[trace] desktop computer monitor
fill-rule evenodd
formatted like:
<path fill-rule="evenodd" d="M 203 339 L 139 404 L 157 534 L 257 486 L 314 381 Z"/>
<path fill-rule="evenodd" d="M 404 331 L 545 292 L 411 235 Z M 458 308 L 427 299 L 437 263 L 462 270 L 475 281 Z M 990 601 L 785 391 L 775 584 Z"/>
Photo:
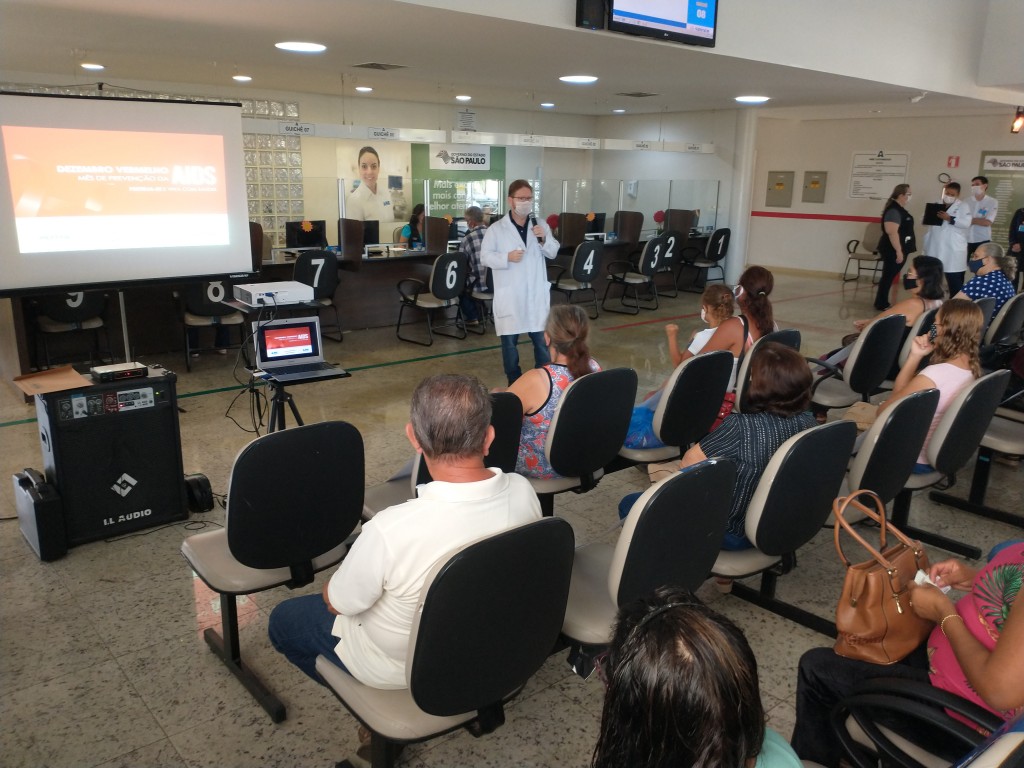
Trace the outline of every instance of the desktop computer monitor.
<path fill-rule="evenodd" d="M 285 245 L 289 248 L 327 248 L 326 225 L 325 220 L 314 220 L 312 221 L 289 221 L 285 223 Z"/>
<path fill-rule="evenodd" d="M 363 244 L 376 244 L 381 242 L 379 231 L 379 220 L 367 220 L 362 222 L 363 228 Z"/>
<path fill-rule="evenodd" d="M 595 213 L 593 221 L 587 222 L 587 228 L 586 232 L 589 234 L 596 233 L 604 233 L 605 231 L 606 214 L 602 212 L 603 213 Z"/>

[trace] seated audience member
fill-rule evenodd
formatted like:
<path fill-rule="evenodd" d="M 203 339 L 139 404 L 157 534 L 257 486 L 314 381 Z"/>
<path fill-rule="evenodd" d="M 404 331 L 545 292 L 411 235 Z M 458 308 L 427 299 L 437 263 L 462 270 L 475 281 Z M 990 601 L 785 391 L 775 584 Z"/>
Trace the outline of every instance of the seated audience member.
<path fill-rule="evenodd" d="M 974 301 L 980 298 L 991 297 L 996 300 L 993 312 L 993 317 L 999 312 L 1004 303 L 1015 296 L 1015 281 L 1017 270 L 1016 259 L 1005 254 L 1003 248 L 996 243 L 988 242 L 981 245 L 975 250 L 969 265 L 976 276 L 966 283 L 963 288 L 954 298 L 967 299 Z"/>
<path fill-rule="evenodd" d="M 402 228 L 398 243 L 408 245 L 410 249 L 421 249 L 425 247 L 425 241 L 423 231 L 425 215 L 425 206 L 421 203 L 414 206 L 409 222 Z"/>
<path fill-rule="evenodd" d="M 857 319 L 853 324 L 858 333 L 843 338 L 844 347 L 825 357 L 826 362 L 841 366 L 849 356 L 859 332 L 872 322 L 881 318 L 898 314 L 905 315 L 905 325 L 900 348 L 906 340 L 911 328 L 920 315 L 933 309 L 937 309 L 945 298 L 945 278 L 942 262 L 931 256 L 918 256 L 913 259 L 912 266 L 904 278 L 904 284 L 911 296 L 900 301 L 870 319 Z M 895 359 L 888 378 L 894 378 L 899 374 L 898 359 Z"/>
<path fill-rule="evenodd" d="M 952 299 L 941 306 L 936 315 L 934 326 L 934 341 L 929 340 L 929 332 L 916 337 L 907 360 L 895 380 L 891 398 L 880 404 L 878 410 L 879 414 L 899 398 L 917 391 L 933 388 L 939 389 L 940 399 L 914 473 L 925 473 L 935 471 L 928 463 L 927 450 L 931 436 L 948 407 L 963 388 L 981 375 L 979 351 L 983 322 L 983 314 L 980 308 L 971 301 L 964 299 Z M 931 354 L 930 364 L 918 373 L 923 358 Z"/>
<path fill-rule="evenodd" d="M 471 297 L 474 291 L 488 291 L 486 272 L 487 268 L 482 265 L 480 255 L 483 239 L 487 228 L 483 221 L 483 212 L 478 206 L 470 206 L 465 210 L 464 215 L 468 229 L 459 246 L 459 251 L 466 254 L 468 270 L 467 283 L 460 297 L 460 304 L 465 321 L 470 325 L 476 325 L 480 320 L 477 302 Z"/>
<path fill-rule="evenodd" d="M 701 319 L 709 327 L 693 332 L 687 351 L 692 357 L 699 354 L 720 324 L 734 315 L 734 298 L 731 290 L 727 285 L 717 283 L 706 286 L 701 298 Z M 663 395 L 663 387 L 648 395 L 641 403 L 634 407 L 624 447 L 635 449 L 660 447 L 664 445 L 653 433 L 653 416 Z M 669 353 L 675 369 L 682 363 L 683 358 L 678 345 L 678 324 L 667 324 L 665 328 Z"/>
<path fill-rule="evenodd" d="M 830 648 L 817 648 L 806 652 L 800 660 L 793 748 L 802 759 L 816 762 L 831 768 L 840 764 L 841 748 L 829 721 L 832 708 L 867 678 L 903 678 L 925 682 L 973 701 L 1008 721 L 1024 711 L 1024 608 L 1018 597 L 1024 574 L 1024 540 L 996 546 L 984 567 L 977 569 L 954 558 L 931 566 L 929 576 L 939 587 L 948 586 L 966 593 L 955 603 L 935 586 L 910 583 L 912 611 L 936 624 L 927 641 L 903 661 L 885 666 L 839 656 Z M 915 734 L 894 723 L 896 730 L 913 739 Z M 921 745 L 934 752 L 938 746 L 931 741 Z"/>
<path fill-rule="evenodd" d="M 817 424 L 809 409 L 812 378 L 808 364 L 796 350 L 775 342 L 766 342 L 759 349 L 750 363 L 751 380 L 747 393 L 748 403 L 744 412 L 727 416 L 720 426 L 687 451 L 679 464 L 680 468 L 688 467 L 711 457 L 725 458 L 734 462 L 737 470 L 736 485 L 727 525 L 727 532 L 722 548 L 726 550 L 739 550 L 753 547 L 745 533 L 746 510 L 764 470 L 777 449 L 789 438 Z M 619 505 L 619 516 L 624 518 L 641 493 L 633 493 L 623 498 Z M 726 592 L 731 586 L 731 581 L 722 579 L 717 582 Z"/>
<path fill-rule="evenodd" d="M 268 632 L 274 647 L 315 681 L 321 682 L 315 670 L 315 658 L 321 653 L 367 686 L 384 689 L 405 689 L 408 639 L 424 579 L 433 566 L 452 549 L 477 539 L 541 518 L 537 497 L 526 479 L 484 466 L 484 457 L 494 437 L 489 393 L 474 377 L 441 373 L 419 383 L 412 397 L 406 435 L 416 451 L 421 453 L 434 480 L 420 487 L 418 498 L 385 509 L 366 522 L 344 561 L 325 586 L 322 596 L 315 594 L 284 600 L 271 613 Z"/>
<path fill-rule="evenodd" d="M 733 622 L 699 602 L 691 593 L 672 587 L 660 587 L 652 596 L 632 601 L 620 609 L 611 646 L 599 670 L 607 686 L 599 736 L 591 764 L 593 768 L 668 768 L 699 766 L 706 768 L 800 768 L 801 763 L 784 739 L 765 725 L 765 712 L 760 698 L 756 658 L 744 635 Z"/>
<path fill-rule="evenodd" d="M 590 356 L 588 344 L 589 322 L 585 311 L 578 305 L 560 304 L 550 309 L 544 333 L 551 362 L 527 372 L 508 387 L 508 391 L 517 395 L 522 403 L 524 416 L 516 472 L 531 478 L 552 478 L 558 476 L 546 458 L 545 445 L 548 431 L 557 406 L 565 389 L 576 379 L 601 368 Z"/>

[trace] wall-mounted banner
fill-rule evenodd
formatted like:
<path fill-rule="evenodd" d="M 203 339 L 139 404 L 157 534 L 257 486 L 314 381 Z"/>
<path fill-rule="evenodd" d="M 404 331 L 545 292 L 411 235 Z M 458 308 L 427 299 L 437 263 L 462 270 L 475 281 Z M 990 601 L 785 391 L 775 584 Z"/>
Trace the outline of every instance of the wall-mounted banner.
<path fill-rule="evenodd" d="M 490 170 L 491 147 L 483 145 L 447 144 L 437 144 L 431 143 L 429 147 L 430 169 L 450 171 L 467 170 L 479 171 L 484 170 Z"/>
<path fill-rule="evenodd" d="M 909 167 L 909 152 L 890 152 L 879 150 L 872 152 L 854 152 L 852 158 L 849 197 L 885 200 L 892 192 L 895 185 L 907 182 Z"/>
<path fill-rule="evenodd" d="M 1024 152 L 1014 151 L 982 150 L 979 173 L 986 176 L 989 180 L 988 194 L 998 201 L 997 217 L 992 227 L 991 237 L 994 242 L 1004 244 L 1008 242 L 1009 226 L 1014 213 L 1019 208 L 1024 207 Z"/>

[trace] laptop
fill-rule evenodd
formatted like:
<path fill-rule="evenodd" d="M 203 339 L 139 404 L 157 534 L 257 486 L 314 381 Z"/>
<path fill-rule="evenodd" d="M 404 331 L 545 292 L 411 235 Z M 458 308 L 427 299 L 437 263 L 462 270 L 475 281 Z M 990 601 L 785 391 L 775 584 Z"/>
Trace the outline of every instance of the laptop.
<path fill-rule="evenodd" d="M 319 317 L 307 317 L 280 319 L 253 323 L 253 334 L 257 368 L 267 374 L 274 380 L 281 383 L 345 377 L 350 375 L 344 369 L 323 360 Z"/>

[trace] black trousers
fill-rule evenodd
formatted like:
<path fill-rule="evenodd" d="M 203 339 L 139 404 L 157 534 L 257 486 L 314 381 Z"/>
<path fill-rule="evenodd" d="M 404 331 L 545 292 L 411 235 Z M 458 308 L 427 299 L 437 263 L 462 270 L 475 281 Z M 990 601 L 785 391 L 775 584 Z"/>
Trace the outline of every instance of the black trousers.
<path fill-rule="evenodd" d="M 895 254 L 890 258 L 884 255 L 882 258 L 882 268 L 875 301 L 874 305 L 877 310 L 882 311 L 890 306 L 889 296 L 890 290 L 894 279 L 901 271 L 906 262 L 906 258 L 902 264 L 897 264 Z"/>
<path fill-rule="evenodd" d="M 897 678 L 928 682 L 926 644 L 922 645 L 901 662 L 889 665 L 880 665 L 839 656 L 830 648 L 817 648 L 804 653 L 799 663 L 796 703 L 796 723 L 790 744 L 801 759 L 814 761 L 830 768 L 837 766 L 842 753 L 839 742 L 830 724 L 830 714 L 835 706 L 865 680 L 875 678 Z"/>

